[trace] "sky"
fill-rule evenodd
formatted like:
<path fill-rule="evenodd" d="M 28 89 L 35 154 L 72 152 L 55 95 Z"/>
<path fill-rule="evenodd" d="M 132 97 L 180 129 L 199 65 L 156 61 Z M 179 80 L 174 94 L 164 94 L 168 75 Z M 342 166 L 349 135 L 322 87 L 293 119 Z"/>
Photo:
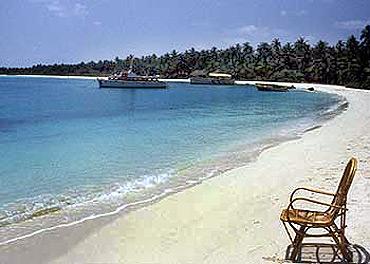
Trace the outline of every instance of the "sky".
<path fill-rule="evenodd" d="M 173 50 L 182 51 L 189 48 L 204 49 L 213 47 L 224 48 L 237 43 L 249 42 L 254 46 L 263 41 L 270 41 L 274 38 L 279 38 L 282 42 L 293 41 L 301 36 L 313 44 L 321 39 L 333 44 L 340 39 L 345 39 L 352 34 L 358 37 L 364 25 L 370 24 L 370 0 L 167 0 L 0 0 L 0 66 L 12 67 L 29 66 L 36 64 L 75 63 L 94 60 L 112 59 L 118 56 L 122 58 L 132 54 L 139 56 L 155 53 L 159 55 Z"/>

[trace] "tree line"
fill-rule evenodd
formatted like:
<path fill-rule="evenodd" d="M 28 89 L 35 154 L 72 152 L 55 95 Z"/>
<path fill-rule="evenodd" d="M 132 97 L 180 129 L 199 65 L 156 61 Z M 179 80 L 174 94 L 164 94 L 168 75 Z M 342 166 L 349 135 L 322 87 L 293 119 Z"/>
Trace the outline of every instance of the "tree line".
<path fill-rule="evenodd" d="M 236 80 L 259 80 L 301 82 L 306 82 L 343 85 L 357 88 L 370 89 L 370 25 L 366 25 L 362 31 L 358 40 L 353 34 L 346 41 L 340 40 L 334 45 L 330 45 L 326 42 L 321 40 L 312 46 L 303 38 L 298 38 L 294 43 L 288 42 L 283 44 L 277 39 L 273 39 L 270 43 L 262 42 L 255 49 L 249 43 L 237 44 L 225 49 L 214 48 L 199 51 L 193 48 L 180 53 L 175 50 L 160 56 L 154 54 L 138 58 L 131 55 L 124 59 L 117 57 L 113 60 L 108 60 L 75 64 L 64 64 L 44 65 L 40 64 L 24 68 L 0 68 L 0 74 L 65 75 L 106 76 L 129 68 L 131 61 L 133 61 L 133 71 L 140 75 L 158 75 L 164 78 L 187 78 L 196 72 L 202 71 L 207 73 L 216 71 L 221 72 L 231 73 Z"/>

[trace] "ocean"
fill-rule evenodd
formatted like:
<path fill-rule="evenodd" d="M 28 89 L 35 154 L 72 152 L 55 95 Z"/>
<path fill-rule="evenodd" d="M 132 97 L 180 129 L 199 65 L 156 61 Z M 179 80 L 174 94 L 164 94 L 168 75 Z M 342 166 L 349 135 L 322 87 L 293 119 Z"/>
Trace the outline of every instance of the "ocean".
<path fill-rule="evenodd" d="M 9 77 L 0 77 L 0 245 L 47 230 L 127 210 L 130 206 L 150 202 L 218 175 L 230 169 L 242 166 L 256 159 L 263 150 L 284 141 L 300 137 L 305 131 L 321 125 L 328 119 L 341 112 L 345 99 L 333 94 L 295 90 L 285 93 L 258 92 L 253 86 L 193 86 L 187 83 L 169 83 L 169 88 L 164 90 L 98 89 L 97 81 L 84 79 Z"/>

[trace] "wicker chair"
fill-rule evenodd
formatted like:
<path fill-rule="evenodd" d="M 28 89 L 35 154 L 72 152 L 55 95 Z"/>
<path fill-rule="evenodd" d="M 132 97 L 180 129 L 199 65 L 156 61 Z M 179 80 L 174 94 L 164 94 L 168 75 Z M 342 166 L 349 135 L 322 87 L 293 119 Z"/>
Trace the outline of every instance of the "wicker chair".
<path fill-rule="evenodd" d="M 357 167 L 357 159 L 351 158 L 346 167 L 336 193 L 332 193 L 324 191 L 307 188 L 298 188 L 294 190 L 290 197 L 290 203 L 288 207 L 282 211 L 280 218 L 285 228 L 292 243 L 292 251 L 290 255 L 288 254 L 287 258 L 294 262 L 299 260 L 299 254 L 302 249 L 302 242 L 304 238 L 311 237 L 331 237 L 339 249 L 345 261 L 352 262 L 352 254 L 348 247 L 349 243 L 345 236 L 346 221 L 346 207 L 347 195 L 355 174 Z M 303 197 L 296 197 L 297 193 L 302 191 L 327 196 L 333 196 L 332 203 L 325 202 Z M 296 208 L 297 203 L 318 206 L 324 206 L 326 209 L 320 210 L 300 209 Z M 289 231 L 287 223 L 295 233 L 295 238 L 293 239 Z M 307 232 L 311 229 L 322 230 L 324 233 L 311 232 Z"/>

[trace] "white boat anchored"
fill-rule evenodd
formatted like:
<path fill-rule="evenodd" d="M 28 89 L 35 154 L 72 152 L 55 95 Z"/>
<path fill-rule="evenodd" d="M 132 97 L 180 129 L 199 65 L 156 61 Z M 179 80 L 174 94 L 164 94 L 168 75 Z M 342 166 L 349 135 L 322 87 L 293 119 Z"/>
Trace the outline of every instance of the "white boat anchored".
<path fill-rule="evenodd" d="M 97 79 L 100 88 L 117 88 L 138 89 L 162 89 L 167 88 L 166 82 L 160 81 L 159 82 L 158 77 L 154 76 L 140 76 L 136 74 L 132 71 L 132 63 L 129 71 L 123 71 L 118 74 L 114 74 L 110 76 L 106 79 L 100 78 Z"/>

